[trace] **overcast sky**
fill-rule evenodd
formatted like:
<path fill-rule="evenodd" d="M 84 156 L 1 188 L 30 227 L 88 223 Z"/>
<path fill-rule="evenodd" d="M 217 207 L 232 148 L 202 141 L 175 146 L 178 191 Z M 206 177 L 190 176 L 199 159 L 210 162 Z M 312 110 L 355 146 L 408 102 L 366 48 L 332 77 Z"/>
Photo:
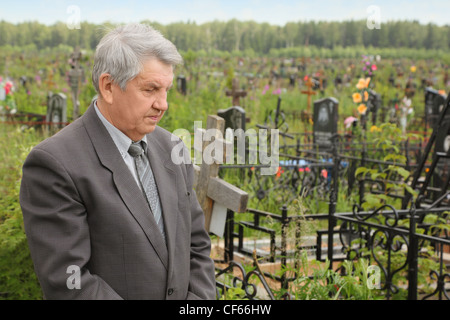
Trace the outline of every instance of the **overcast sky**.
<path fill-rule="evenodd" d="M 165 24 L 176 22 L 194 21 L 198 24 L 215 20 L 226 21 L 235 18 L 242 21 L 253 20 L 257 22 L 266 22 L 276 25 L 284 25 L 288 22 L 307 21 L 325 21 L 366 20 L 371 17 L 379 16 L 381 23 L 391 20 L 416 20 L 424 24 L 431 22 L 440 25 L 450 24 L 450 0 L 412 0 L 408 1 L 398 0 L 381 1 L 353 0 L 344 1 L 320 0 L 297 1 L 283 0 L 193 0 L 189 1 L 173 0 L 131 0 L 127 1 L 107 0 L 0 0 L 0 19 L 14 23 L 26 21 L 38 21 L 45 24 L 52 24 L 58 21 L 66 22 L 75 19 L 100 24 L 106 21 L 117 23 L 138 22 L 144 20 L 156 21 Z"/>

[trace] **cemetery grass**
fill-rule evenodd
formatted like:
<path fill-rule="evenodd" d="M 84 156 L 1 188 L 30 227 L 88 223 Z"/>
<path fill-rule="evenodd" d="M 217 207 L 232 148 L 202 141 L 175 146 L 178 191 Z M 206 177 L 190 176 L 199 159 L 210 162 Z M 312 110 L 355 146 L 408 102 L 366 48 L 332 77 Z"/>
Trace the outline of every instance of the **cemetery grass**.
<path fill-rule="evenodd" d="M 0 181 L 0 209 L 0 299 L 15 300 L 31 300 L 42 299 L 42 294 L 32 263 L 24 230 L 22 214 L 19 202 L 19 194 L 22 164 L 32 147 L 38 143 L 43 139 L 42 135 L 33 129 L 24 129 L 18 126 L 12 125 L 0 125 L 0 175 L 2 178 Z"/>

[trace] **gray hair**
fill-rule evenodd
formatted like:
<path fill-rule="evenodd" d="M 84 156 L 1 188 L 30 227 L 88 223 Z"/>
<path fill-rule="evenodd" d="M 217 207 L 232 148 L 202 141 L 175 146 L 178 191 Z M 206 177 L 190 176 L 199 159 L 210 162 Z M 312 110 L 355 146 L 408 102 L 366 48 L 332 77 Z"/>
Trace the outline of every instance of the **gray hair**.
<path fill-rule="evenodd" d="M 110 74 L 112 82 L 116 84 L 125 92 L 128 81 L 132 80 L 142 71 L 143 65 L 149 58 L 155 58 L 162 62 L 174 66 L 182 64 L 183 60 L 173 43 L 168 40 L 158 31 L 149 26 L 141 24 L 129 24 L 120 26 L 111 31 L 102 38 L 97 47 L 94 58 L 94 65 L 92 73 L 92 79 L 96 92 L 100 94 L 99 87 L 99 79 L 102 73 L 106 73 Z"/>

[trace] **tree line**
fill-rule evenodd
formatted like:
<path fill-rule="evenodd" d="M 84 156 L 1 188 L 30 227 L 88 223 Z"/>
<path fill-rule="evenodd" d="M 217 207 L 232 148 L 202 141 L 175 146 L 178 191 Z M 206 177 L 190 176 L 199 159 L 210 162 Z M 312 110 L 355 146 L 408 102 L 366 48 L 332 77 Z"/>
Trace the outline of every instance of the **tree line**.
<path fill-rule="evenodd" d="M 381 24 L 379 29 L 369 29 L 365 20 L 336 22 L 315 21 L 305 22 L 289 22 L 283 26 L 279 26 L 251 21 L 239 21 L 234 19 L 227 21 L 216 21 L 200 24 L 193 22 L 178 22 L 164 25 L 156 22 L 148 21 L 143 21 L 159 30 L 181 50 L 206 51 L 229 51 L 253 52 L 257 54 L 268 54 L 269 50 L 312 46 L 329 49 L 356 46 L 380 48 L 406 48 L 431 50 L 448 50 L 450 46 L 450 25 L 440 26 L 430 23 L 425 25 L 415 21 L 392 21 Z M 107 29 L 115 26 L 109 23 L 97 24 L 82 22 L 79 29 L 71 29 L 63 22 L 47 25 L 36 22 L 26 22 L 14 24 L 4 21 L 0 21 L 0 46 L 32 46 L 39 50 L 46 48 L 53 48 L 61 45 L 78 46 L 84 49 L 93 50 Z"/>

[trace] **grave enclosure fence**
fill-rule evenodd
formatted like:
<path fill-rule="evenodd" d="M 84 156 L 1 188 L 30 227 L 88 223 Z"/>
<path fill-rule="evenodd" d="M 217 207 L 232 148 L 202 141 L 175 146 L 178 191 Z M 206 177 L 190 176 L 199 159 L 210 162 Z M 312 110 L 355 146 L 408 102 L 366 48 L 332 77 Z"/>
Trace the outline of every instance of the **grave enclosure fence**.
<path fill-rule="evenodd" d="M 401 298 L 410 300 L 425 299 L 449 299 L 450 284 L 449 259 L 450 239 L 446 227 L 437 222 L 447 221 L 450 210 L 447 201 L 448 192 L 430 204 L 419 208 L 412 202 L 404 202 L 409 198 L 399 194 L 387 195 L 402 202 L 401 210 L 385 204 L 374 210 L 362 211 L 361 204 L 366 193 L 386 193 L 385 182 L 368 179 L 354 179 L 355 169 L 360 166 L 377 167 L 389 166 L 394 163 L 371 158 L 378 150 L 369 144 L 350 142 L 336 134 L 331 148 L 323 149 L 312 143 L 301 144 L 305 139 L 305 134 L 298 134 L 296 144 L 281 143 L 280 148 L 280 165 L 278 174 L 269 178 L 258 175 L 259 167 L 248 165 L 222 165 L 220 171 L 239 170 L 241 175 L 256 181 L 255 194 L 251 195 L 261 200 L 268 196 L 275 196 L 277 189 L 287 197 L 280 197 L 280 212 L 269 212 L 249 207 L 244 215 L 228 209 L 223 244 L 223 256 L 215 261 L 219 264 L 217 276 L 236 270 L 231 287 L 242 287 L 248 299 L 275 299 L 275 292 L 285 292 L 280 299 L 290 299 L 289 289 L 298 277 L 297 270 L 302 267 L 299 254 L 306 251 L 310 258 L 322 262 L 328 262 L 330 269 L 343 274 L 342 261 L 347 260 L 354 261 L 363 258 L 380 270 L 380 284 L 377 295 L 389 300 Z M 304 196 L 319 197 L 328 204 L 328 213 L 289 214 L 289 209 L 285 203 L 293 199 Z M 396 164 L 410 170 L 420 169 L 419 161 L 424 157 L 422 143 L 413 144 L 408 141 L 397 146 L 408 161 L 404 164 Z M 359 200 L 349 212 L 336 212 L 339 188 L 344 186 L 349 194 L 357 184 Z M 319 224 L 313 235 L 304 236 L 302 227 L 311 223 Z M 241 261 L 254 265 L 252 271 L 246 273 Z M 271 179 L 275 183 L 268 189 L 264 189 L 264 179 Z M 223 289 L 227 285 L 218 280 L 218 287 Z M 256 231 L 257 239 L 248 235 Z M 289 134 L 288 139 L 293 140 L 295 135 Z"/>

